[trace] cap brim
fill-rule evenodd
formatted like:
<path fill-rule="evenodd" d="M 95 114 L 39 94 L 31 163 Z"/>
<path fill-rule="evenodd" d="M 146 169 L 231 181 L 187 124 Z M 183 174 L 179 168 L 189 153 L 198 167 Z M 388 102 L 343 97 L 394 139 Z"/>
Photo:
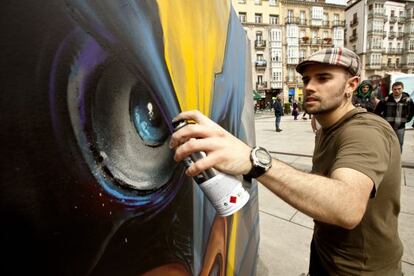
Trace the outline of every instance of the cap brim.
<path fill-rule="evenodd" d="M 302 62 L 297 65 L 296 68 L 295 68 L 298 73 L 303 74 L 304 70 L 305 70 L 306 66 L 314 64 L 323 64 L 325 63 L 310 60 L 306 60 Z"/>

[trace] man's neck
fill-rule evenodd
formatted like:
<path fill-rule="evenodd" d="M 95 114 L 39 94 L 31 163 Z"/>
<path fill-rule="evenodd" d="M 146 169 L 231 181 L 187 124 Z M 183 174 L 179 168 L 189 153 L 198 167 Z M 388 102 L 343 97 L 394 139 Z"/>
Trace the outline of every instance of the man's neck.
<path fill-rule="evenodd" d="M 337 122 L 350 111 L 356 108 L 351 104 L 347 104 L 345 105 L 340 107 L 328 113 L 319 114 L 315 115 L 315 117 L 320 125 L 323 127 L 321 128 L 327 128 L 333 125 Z"/>
<path fill-rule="evenodd" d="M 397 97 L 393 95 L 393 97 L 396 102 L 399 102 L 400 101 L 402 97 L 402 93 Z"/>

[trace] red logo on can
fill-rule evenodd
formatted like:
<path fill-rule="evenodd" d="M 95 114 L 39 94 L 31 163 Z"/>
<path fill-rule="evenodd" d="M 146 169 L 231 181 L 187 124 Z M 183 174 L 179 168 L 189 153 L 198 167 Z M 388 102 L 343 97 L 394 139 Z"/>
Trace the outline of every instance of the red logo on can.
<path fill-rule="evenodd" d="M 236 203 L 237 199 L 237 197 L 233 196 L 231 196 L 230 199 L 230 203 Z"/>

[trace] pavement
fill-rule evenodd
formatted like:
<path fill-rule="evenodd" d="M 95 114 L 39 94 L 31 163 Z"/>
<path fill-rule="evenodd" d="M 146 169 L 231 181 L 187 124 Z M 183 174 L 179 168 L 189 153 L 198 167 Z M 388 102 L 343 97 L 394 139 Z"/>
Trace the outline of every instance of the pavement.
<path fill-rule="evenodd" d="M 268 275 L 275 276 L 298 276 L 302 273 L 307 273 L 309 260 L 309 248 L 313 230 L 313 220 L 281 200 L 262 185 L 259 185 L 260 242 L 257 275 L 262 276 Z M 274 157 L 294 167 L 304 171 L 310 171 L 312 164 L 311 158 L 314 147 L 314 135 L 309 120 L 302 120 L 300 115 L 296 121 L 289 115 L 282 117 L 281 128 L 283 132 L 275 132 L 274 117 L 273 112 L 263 111 L 255 114 L 256 144 L 267 148 Z M 401 187 L 401 210 L 399 218 L 399 234 L 404 246 L 404 252 L 402 260 L 402 267 L 405 276 L 414 276 L 414 128 L 406 129 L 402 158 L 403 165 Z"/>

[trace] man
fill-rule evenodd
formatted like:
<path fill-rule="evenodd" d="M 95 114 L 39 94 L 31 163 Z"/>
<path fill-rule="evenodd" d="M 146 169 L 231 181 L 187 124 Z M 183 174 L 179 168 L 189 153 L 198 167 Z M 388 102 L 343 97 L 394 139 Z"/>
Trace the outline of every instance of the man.
<path fill-rule="evenodd" d="M 351 97 L 359 82 L 360 61 L 357 55 L 351 51 L 343 48 L 329 48 L 317 52 L 298 65 L 296 69 L 303 76 L 305 100 L 304 108 L 317 119 L 323 129 L 317 131 L 312 173 L 301 172 L 276 159 L 271 159 L 266 149 L 248 146 L 199 112 L 191 111 L 179 114 L 174 120 L 186 119 L 198 122 L 181 129 L 172 135 L 170 146 L 175 149 L 175 160 L 179 161 L 193 152 L 204 151 L 208 155 L 187 169 L 186 173 L 192 177 L 211 167 L 232 175 L 244 175 L 245 179 L 255 178 L 272 192 L 297 209 L 313 218 L 315 222 L 313 239 L 311 243 L 310 275 L 401 275 L 401 258 L 403 250 L 398 233 L 398 217 L 400 206 L 401 157 L 396 136 L 389 124 L 377 116 L 352 105 Z"/>
<path fill-rule="evenodd" d="M 372 95 L 373 88 L 369 80 L 365 80 L 361 82 L 361 83 L 358 87 L 356 92 L 353 98 L 353 102 L 354 106 L 359 107 L 361 107 L 366 109 L 370 112 L 374 112 L 375 106 L 376 105 L 374 95 Z"/>
<path fill-rule="evenodd" d="M 280 132 L 283 130 L 279 128 L 281 127 L 280 126 L 281 118 L 283 115 L 283 106 L 282 106 L 280 97 L 278 96 L 275 101 L 273 105 L 275 117 L 275 122 L 276 132 Z"/>
<path fill-rule="evenodd" d="M 411 121 L 414 115 L 414 104 L 408 93 L 403 92 L 404 87 L 403 83 L 396 81 L 392 86 L 392 93 L 382 101 L 379 102 L 375 110 L 375 113 L 383 117 L 387 121 L 388 121 L 394 130 L 397 135 L 400 145 L 400 150 L 402 153 L 405 131 L 405 123 Z"/>

